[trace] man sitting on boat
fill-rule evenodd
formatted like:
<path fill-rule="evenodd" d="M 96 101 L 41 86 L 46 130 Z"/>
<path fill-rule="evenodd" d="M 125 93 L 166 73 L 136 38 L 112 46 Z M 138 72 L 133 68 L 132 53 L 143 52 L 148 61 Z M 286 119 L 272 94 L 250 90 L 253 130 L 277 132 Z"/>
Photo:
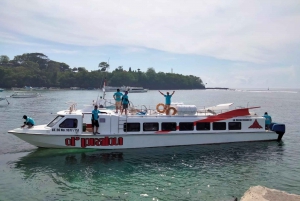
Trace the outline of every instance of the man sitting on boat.
<path fill-rule="evenodd" d="M 23 117 L 23 119 L 25 119 L 24 125 L 21 126 L 21 128 L 24 128 L 27 124 L 28 128 L 29 128 L 33 127 L 35 123 L 33 119 L 29 117 L 28 118 L 25 114 Z"/>
<path fill-rule="evenodd" d="M 97 115 L 101 112 L 98 110 L 98 106 L 96 105 L 95 104 L 94 109 L 92 112 L 92 116 L 91 118 L 92 124 L 93 134 L 101 134 L 98 132 L 99 126 L 99 121 L 98 123 L 99 115 Z M 96 127 L 96 131 L 94 131 L 94 127 Z"/>
<path fill-rule="evenodd" d="M 269 116 L 267 112 L 266 111 L 263 117 L 265 117 L 265 129 L 268 130 L 269 130 L 270 126 L 271 122 L 272 124 L 272 119 L 270 115 Z"/>

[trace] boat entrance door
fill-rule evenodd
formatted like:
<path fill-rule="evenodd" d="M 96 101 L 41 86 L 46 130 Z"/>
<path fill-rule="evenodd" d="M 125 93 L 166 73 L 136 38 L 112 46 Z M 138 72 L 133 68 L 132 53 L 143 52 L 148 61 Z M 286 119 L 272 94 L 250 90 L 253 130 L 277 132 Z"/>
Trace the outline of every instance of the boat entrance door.
<path fill-rule="evenodd" d="M 100 134 L 107 134 L 111 133 L 111 116 L 106 114 L 101 114 L 103 113 L 99 114 L 99 130 Z"/>

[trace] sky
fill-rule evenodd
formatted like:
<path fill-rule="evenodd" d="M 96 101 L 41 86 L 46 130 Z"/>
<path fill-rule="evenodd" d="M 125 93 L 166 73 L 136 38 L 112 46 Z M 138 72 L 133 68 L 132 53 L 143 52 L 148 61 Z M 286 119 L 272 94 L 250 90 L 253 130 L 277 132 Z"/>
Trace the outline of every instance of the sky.
<path fill-rule="evenodd" d="M 11 60 L 17 55 L 37 52 L 46 54 L 51 60 L 67 63 L 70 67 L 84 67 L 89 71 L 98 69 L 98 64 L 103 61 L 110 63 L 110 72 L 120 66 L 125 70 L 131 69 L 145 71 L 151 67 L 157 72 L 171 72 L 186 75 L 193 75 L 201 78 L 207 87 L 252 88 L 300 88 L 300 0 L 254 0 L 248 1 L 230 0 L 226 1 L 206 0 L 116 0 L 112 1 L 96 0 L 53 0 L 49 1 L 33 0 L 0 0 L 0 55 L 7 55 Z"/>

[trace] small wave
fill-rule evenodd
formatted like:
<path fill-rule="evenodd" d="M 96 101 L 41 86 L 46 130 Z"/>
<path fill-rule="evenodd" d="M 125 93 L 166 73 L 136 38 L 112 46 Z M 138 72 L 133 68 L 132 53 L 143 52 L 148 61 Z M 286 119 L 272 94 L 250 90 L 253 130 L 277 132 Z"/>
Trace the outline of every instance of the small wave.
<path fill-rule="evenodd" d="M 245 90 L 235 89 L 234 91 L 242 92 L 246 92 L 259 93 L 298 93 L 297 91 L 293 91 L 279 90 L 274 91 L 272 90 L 273 91 L 269 90 Z"/>

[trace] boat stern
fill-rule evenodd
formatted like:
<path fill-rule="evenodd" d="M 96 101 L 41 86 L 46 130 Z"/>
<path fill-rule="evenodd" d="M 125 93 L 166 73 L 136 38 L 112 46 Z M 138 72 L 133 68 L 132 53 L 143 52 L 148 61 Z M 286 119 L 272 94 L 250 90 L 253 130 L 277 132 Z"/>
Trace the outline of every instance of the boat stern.
<path fill-rule="evenodd" d="M 277 133 L 278 135 L 277 141 L 281 141 L 282 138 L 285 133 L 285 124 L 273 123 L 271 123 L 269 127 L 271 131 L 273 131 Z"/>

